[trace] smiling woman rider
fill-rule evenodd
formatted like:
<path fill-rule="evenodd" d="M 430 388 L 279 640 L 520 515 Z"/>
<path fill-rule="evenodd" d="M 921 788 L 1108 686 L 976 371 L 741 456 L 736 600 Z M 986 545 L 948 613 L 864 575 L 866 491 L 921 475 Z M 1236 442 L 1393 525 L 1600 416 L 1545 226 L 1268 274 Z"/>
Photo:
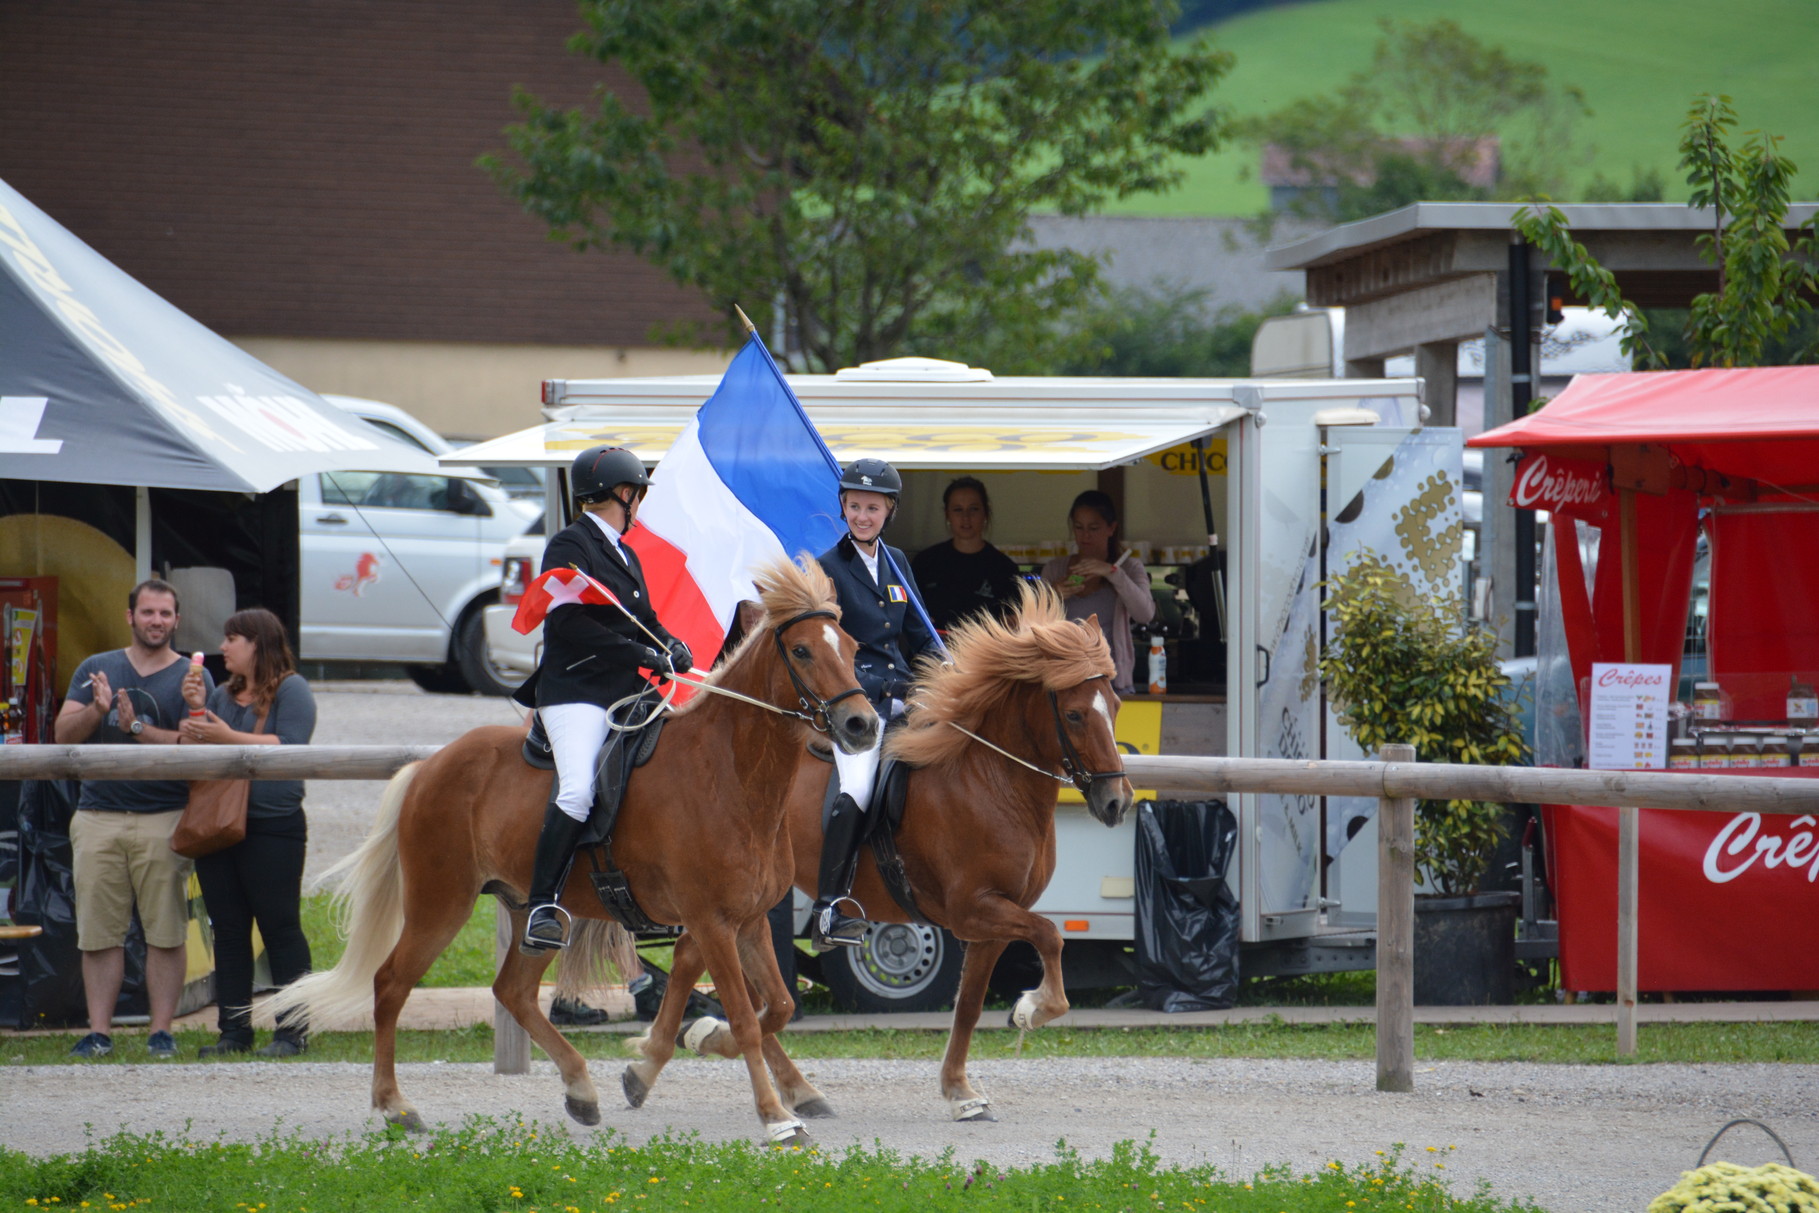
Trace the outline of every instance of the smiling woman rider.
<path fill-rule="evenodd" d="M 903 482 L 892 465 L 875 458 L 861 458 L 848 466 L 840 478 L 839 500 L 849 533 L 817 559 L 834 583 L 842 613 L 840 627 L 858 643 L 854 663 L 857 680 L 880 715 L 887 722 L 902 712 L 914 660 L 937 641 L 913 605 L 921 599 L 903 551 L 883 544 L 880 537 L 896 509 Z M 825 822 L 816 901 L 811 916 L 811 940 L 819 951 L 836 945 L 859 946 L 868 923 L 840 912 L 855 876 L 863 803 L 842 791 Z"/>

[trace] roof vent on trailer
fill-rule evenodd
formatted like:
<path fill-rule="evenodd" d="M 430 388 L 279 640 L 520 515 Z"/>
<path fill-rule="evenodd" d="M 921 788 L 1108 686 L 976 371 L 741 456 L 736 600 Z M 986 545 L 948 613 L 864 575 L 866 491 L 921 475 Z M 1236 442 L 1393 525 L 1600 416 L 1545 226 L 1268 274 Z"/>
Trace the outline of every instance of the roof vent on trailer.
<path fill-rule="evenodd" d="M 912 356 L 864 363 L 857 367 L 842 368 L 834 375 L 837 382 L 910 383 L 990 382 L 994 377 L 988 369 L 969 367 L 963 363 Z"/>

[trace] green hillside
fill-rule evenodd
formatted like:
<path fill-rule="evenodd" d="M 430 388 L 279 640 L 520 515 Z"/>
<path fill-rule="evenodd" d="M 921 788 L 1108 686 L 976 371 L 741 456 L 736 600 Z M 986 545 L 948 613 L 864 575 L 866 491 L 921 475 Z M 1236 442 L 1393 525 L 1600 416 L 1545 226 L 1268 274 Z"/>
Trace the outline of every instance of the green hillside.
<path fill-rule="evenodd" d="M 1238 57 L 1235 68 L 1214 94 L 1215 103 L 1239 114 L 1267 113 L 1296 98 L 1325 93 L 1368 63 L 1382 16 L 1422 23 L 1448 16 L 1478 40 L 1548 66 L 1551 80 L 1583 89 L 1593 113 L 1580 127 L 1581 182 L 1598 172 L 1627 185 L 1634 165 L 1659 168 L 1668 183 L 1668 199 L 1684 198 L 1675 150 L 1680 122 L 1695 93 L 1728 93 L 1745 128 L 1759 127 L 1786 136 L 1783 148 L 1803 170 L 1795 185 L 1798 198 L 1819 197 L 1819 4 L 1806 0 L 1530 0 L 1515 4 L 1470 0 L 1313 0 L 1257 12 L 1211 27 L 1215 42 Z M 1256 149 L 1237 146 L 1193 163 L 1184 186 L 1170 194 L 1114 204 L 1113 213 L 1157 215 L 1254 214 L 1265 207 L 1265 189 L 1255 178 Z"/>

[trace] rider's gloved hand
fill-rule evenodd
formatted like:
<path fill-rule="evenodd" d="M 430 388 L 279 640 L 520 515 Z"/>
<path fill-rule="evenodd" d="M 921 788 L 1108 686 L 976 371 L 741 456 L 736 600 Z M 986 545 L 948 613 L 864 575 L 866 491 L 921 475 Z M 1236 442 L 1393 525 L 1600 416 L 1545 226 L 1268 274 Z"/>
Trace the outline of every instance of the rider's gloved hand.
<path fill-rule="evenodd" d="M 693 667 L 693 661 L 691 652 L 685 643 L 678 639 L 672 639 L 668 646 L 668 651 L 675 673 L 688 673 Z"/>
<path fill-rule="evenodd" d="M 675 672 L 669 655 L 658 650 L 647 646 L 643 650 L 643 655 L 639 661 L 640 665 L 660 675 L 669 675 Z"/>

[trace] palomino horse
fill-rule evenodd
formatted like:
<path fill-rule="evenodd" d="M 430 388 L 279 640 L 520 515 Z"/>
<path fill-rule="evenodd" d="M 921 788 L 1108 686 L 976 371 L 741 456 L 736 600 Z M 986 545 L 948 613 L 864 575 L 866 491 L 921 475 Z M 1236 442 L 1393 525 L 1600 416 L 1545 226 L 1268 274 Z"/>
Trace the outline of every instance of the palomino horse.
<path fill-rule="evenodd" d="M 771 1141 L 794 1145 L 808 1137 L 772 1086 L 760 1053 L 762 1039 L 786 1025 L 793 1005 L 771 949 L 766 915 L 793 879 L 782 797 L 805 758 L 811 722 L 849 753 L 875 746 L 880 720 L 856 685 L 853 641 L 838 629 L 835 593 L 818 564 L 770 565 L 757 578 L 766 616 L 709 682 L 776 710 L 701 691 L 667 723 L 651 758 L 629 784 L 612 838 L 613 855 L 643 912 L 658 922 L 683 925 L 714 973 L 747 973 L 762 1002 L 762 1025 L 743 981 L 723 982 L 720 998 L 731 1023 L 719 1046 L 746 1059 L 759 1115 Z M 348 950 L 334 970 L 305 976 L 270 1001 L 271 1014 L 298 1007 L 320 1023 L 372 1008 L 376 1027 L 372 1103 L 389 1122 L 420 1129 L 423 1121 L 399 1090 L 394 1065 L 396 1020 L 408 994 L 468 919 L 479 894 L 492 892 L 511 910 L 513 935 L 523 932 L 525 891 L 552 775 L 529 767 L 521 758 L 522 728 L 491 726 L 475 729 L 391 780 L 370 837 L 328 875 L 346 874 L 338 896 L 348 904 Z M 538 1008 L 538 983 L 552 956 L 526 957 L 513 948 L 492 985 L 496 997 L 556 1064 L 563 1078 L 568 1113 L 583 1124 L 599 1123 L 598 1095 L 583 1059 Z M 579 858 L 561 901 L 573 915 L 606 918 Z"/>
<path fill-rule="evenodd" d="M 1010 1018 L 1018 1028 L 1035 1028 L 1066 1013 L 1059 932 L 1049 920 L 1029 911 L 1052 877 L 1056 856 L 1054 813 L 1061 784 L 1071 782 L 1084 794 L 1091 815 L 1109 827 L 1120 823 L 1133 797 L 1113 735 L 1120 700 L 1111 687 L 1114 665 L 1096 618 L 1082 626 L 1065 619 L 1059 598 L 1045 588 L 1028 587 L 1012 624 L 984 618 L 958 626 L 949 637 L 951 665 L 925 660 L 906 723 L 886 735 L 886 751 L 911 765 L 903 823 L 895 838 L 917 911 L 967 944 L 939 1088 L 955 1120 L 992 1120 L 989 1104 L 969 1083 L 965 1064 L 993 969 L 1010 940 L 1030 942 L 1043 962 L 1043 981 L 1018 999 Z M 666 998 L 648 1034 L 630 1043 L 643 1059 L 627 1071 L 627 1091 L 636 1106 L 671 1053 L 690 989 L 704 961 L 686 934 L 678 943 Z M 830 765 L 804 763 L 790 795 L 789 821 L 798 887 L 813 892 L 817 875 L 821 811 Z M 798 1071 L 773 1036 L 767 1036 L 763 1053 L 783 1098 L 802 1116 L 832 1115 L 824 1098 Z M 853 892 L 873 922 L 911 922 L 887 889 L 872 855 L 863 858 Z M 721 1034 L 704 1031 L 705 1020 L 690 1026 L 685 1040 L 699 1051 L 735 1056 Z"/>

